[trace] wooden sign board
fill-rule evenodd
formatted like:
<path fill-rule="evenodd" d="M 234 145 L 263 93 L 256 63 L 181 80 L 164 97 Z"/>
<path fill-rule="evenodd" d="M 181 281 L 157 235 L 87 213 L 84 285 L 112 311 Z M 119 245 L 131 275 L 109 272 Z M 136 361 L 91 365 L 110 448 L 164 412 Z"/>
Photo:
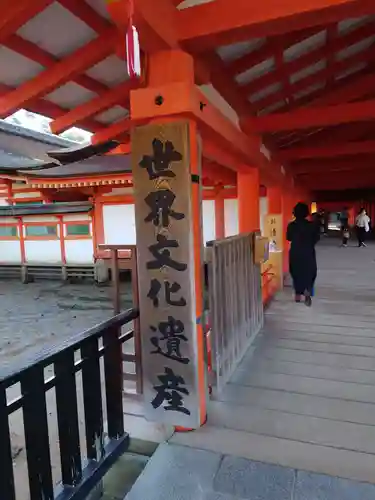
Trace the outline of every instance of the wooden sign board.
<path fill-rule="evenodd" d="M 191 183 L 196 181 L 191 177 L 189 127 L 187 122 L 170 123 L 137 127 L 132 134 L 132 165 L 134 184 L 139 286 L 140 322 L 142 345 L 142 360 L 146 419 L 191 428 L 199 427 L 199 419 L 196 303 L 194 273 L 194 248 L 192 225 Z"/>
<path fill-rule="evenodd" d="M 283 222 L 281 214 L 268 214 L 265 218 L 265 236 L 269 238 L 272 247 L 273 246 L 278 250 L 282 250 L 283 248 L 284 235 L 283 232 Z"/>

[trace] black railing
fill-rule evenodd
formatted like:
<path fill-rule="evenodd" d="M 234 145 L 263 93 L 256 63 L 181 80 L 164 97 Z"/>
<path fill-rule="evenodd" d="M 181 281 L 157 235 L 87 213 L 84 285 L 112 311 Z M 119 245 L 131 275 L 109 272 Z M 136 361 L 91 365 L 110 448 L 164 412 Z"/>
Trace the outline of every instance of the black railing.
<path fill-rule="evenodd" d="M 10 418 L 17 410 L 22 410 L 29 489 L 29 499 L 34 500 L 83 500 L 99 482 L 115 461 L 128 447 L 129 437 L 124 429 L 123 398 L 122 344 L 133 338 L 133 332 L 122 333 L 122 326 L 137 319 L 140 313 L 134 309 L 119 314 L 108 320 L 65 342 L 42 353 L 38 358 L 24 364 L 18 369 L 0 370 L 0 500 L 17 500 L 13 466 Z M 46 394 L 52 388 L 55 392 L 55 411 L 57 419 L 57 434 L 60 456 L 59 485 L 55 489 L 53 478 Z M 20 386 L 20 395 L 8 402 L 7 391 Z M 82 387 L 83 410 L 79 405 L 78 382 Z M 53 376 L 45 377 L 46 367 L 54 372 Z M 79 416 L 81 410 L 84 416 L 82 425 Z M 86 452 L 80 450 L 85 440 Z"/>

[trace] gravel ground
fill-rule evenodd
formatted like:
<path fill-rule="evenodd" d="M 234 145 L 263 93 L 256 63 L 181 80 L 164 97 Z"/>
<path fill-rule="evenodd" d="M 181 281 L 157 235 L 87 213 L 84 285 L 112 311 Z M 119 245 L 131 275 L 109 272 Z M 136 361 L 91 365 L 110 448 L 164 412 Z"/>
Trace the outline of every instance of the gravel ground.
<path fill-rule="evenodd" d="M 76 285 L 42 281 L 25 285 L 15 281 L 0 281 L 0 375 L 4 368 L 20 366 L 46 348 L 53 346 L 111 317 L 112 313 L 111 291 L 110 287 L 98 287 L 90 283 Z M 22 411 L 17 411 L 10 418 L 15 477 L 17 493 L 17 500 L 29 500 L 26 458 L 24 443 L 23 422 Z M 55 484 L 60 481 L 60 463 L 54 390 L 47 392 L 47 402 L 52 467 Z M 82 392 L 79 376 L 77 376 L 77 388 L 82 450 L 85 450 L 84 421 L 82 406 Z M 131 287 L 129 283 L 123 283 L 121 288 L 122 296 L 122 310 L 132 307 Z M 19 395 L 19 386 L 14 386 L 7 391 L 8 402 Z M 45 373 L 46 377 L 53 375 L 53 369 L 48 367 Z M 127 352 L 132 351 L 132 346 L 127 346 Z"/>

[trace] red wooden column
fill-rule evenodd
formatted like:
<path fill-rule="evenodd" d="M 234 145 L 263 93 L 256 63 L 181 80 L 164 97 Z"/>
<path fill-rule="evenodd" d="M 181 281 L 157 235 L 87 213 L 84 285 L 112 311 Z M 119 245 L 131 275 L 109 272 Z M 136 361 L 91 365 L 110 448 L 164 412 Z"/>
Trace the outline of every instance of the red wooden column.
<path fill-rule="evenodd" d="M 219 190 L 216 195 L 214 200 L 215 206 L 215 235 L 216 239 L 223 239 L 225 236 L 225 221 L 224 202 L 224 198 L 222 190 Z"/>
<path fill-rule="evenodd" d="M 271 186 L 273 187 L 267 187 L 268 209 L 268 213 L 271 214 L 281 214 L 283 211 L 283 195 L 281 189 L 277 187 Z"/>
<path fill-rule="evenodd" d="M 260 227 L 259 195 L 259 172 L 257 168 L 249 168 L 247 173 L 238 173 L 237 181 L 238 199 L 239 233 L 246 233 L 255 231 L 259 231 Z"/>

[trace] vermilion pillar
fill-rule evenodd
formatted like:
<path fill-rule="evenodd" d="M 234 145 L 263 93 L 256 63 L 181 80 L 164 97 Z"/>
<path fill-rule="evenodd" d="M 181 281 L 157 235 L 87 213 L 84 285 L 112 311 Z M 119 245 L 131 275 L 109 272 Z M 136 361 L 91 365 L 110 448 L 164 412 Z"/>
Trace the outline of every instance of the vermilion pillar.
<path fill-rule="evenodd" d="M 224 197 L 221 189 L 217 194 L 214 201 L 215 205 L 215 235 L 216 239 L 223 239 L 225 236 L 225 222 L 224 201 Z"/>
<path fill-rule="evenodd" d="M 239 233 L 246 233 L 255 231 L 259 231 L 260 227 L 259 193 L 259 173 L 258 169 L 249 167 L 248 172 L 244 173 L 238 173 L 237 181 L 238 199 L 239 227 Z"/>
<path fill-rule="evenodd" d="M 278 187 L 277 187 L 271 186 L 273 187 L 267 187 L 268 209 L 268 213 L 273 214 L 281 214 L 283 210 L 282 190 Z"/>

